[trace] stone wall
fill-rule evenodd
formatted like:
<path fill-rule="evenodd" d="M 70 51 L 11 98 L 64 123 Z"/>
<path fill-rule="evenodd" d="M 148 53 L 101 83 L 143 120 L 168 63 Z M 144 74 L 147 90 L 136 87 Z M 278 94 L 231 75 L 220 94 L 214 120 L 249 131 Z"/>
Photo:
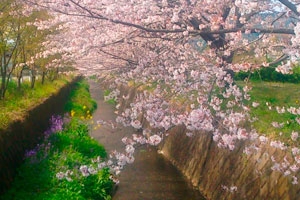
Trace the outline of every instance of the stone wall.
<path fill-rule="evenodd" d="M 73 81 L 65 86 L 59 91 L 43 101 L 41 104 L 29 110 L 25 118 L 21 121 L 16 121 L 11 124 L 7 129 L 3 130 L 0 129 L 0 194 L 4 192 L 10 185 L 15 175 L 17 169 L 23 161 L 24 156 L 26 151 L 34 148 L 38 143 L 42 139 L 43 133 L 49 125 L 49 120 L 52 115 L 58 114 L 62 114 L 64 110 L 64 106 L 69 96 L 70 92 L 75 84 L 79 79 L 79 77 Z"/>
<path fill-rule="evenodd" d="M 212 134 L 204 132 L 198 132 L 192 137 L 187 137 L 185 127 L 181 126 L 177 126 L 168 131 L 169 136 L 165 138 L 164 142 L 159 147 L 164 156 L 168 159 L 185 175 L 195 188 L 199 189 L 203 195 L 209 199 L 220 200 L 224 199 L 243 200 L 295 200 L 300 199 L 300 189 L 299 185 L 293 185 L 291 176 L 285 176 L 280 172 L 271 170 L 272 163 L 270 157 L 274 156 L 283 160 L 284 156 L 288 158 L 290 154 L 263 144 L 258 144 L 260 150 L 249 155 L 243 153 L 244 147 L 249 143 L 245 142 L 240 142 L 234 150 L 222 149 L 218 147 L 212 138 Z M 121 92 L 120 96 L 124 96 L 131 95 L 127 101 L 121 98 L 120 107 L 123 110 L 128 107 L 135 97 L 138 91 L 136 87 L 118 86 Z M 231 191 L 226 189 L 236 185 L 237 191 Z M 149 128 L 148 124 L 142 119 L 144 128 Z"/>

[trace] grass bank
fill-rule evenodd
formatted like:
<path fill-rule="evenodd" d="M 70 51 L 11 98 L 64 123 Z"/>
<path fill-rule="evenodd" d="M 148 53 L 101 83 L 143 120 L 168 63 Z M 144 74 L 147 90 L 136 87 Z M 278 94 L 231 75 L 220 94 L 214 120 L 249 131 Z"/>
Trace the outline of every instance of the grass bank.
<path fill-rule="evenodd" d="M 71 92 L 70 100 L 66 105 L 66 112 L 70 114 L 63 119 L 57 115 L 51 118 L 51 126 L 44 134 L 44 142 L 40 144 L 34 149 L 27 152 L 24 164 L 19 168 L 18 173 L 10 190 L 2 196 L 0 198 L 8 200 L 13 199 L 51 200 L 66 199 L 103 199 L 107 200 L 112 198 L 110 195 L 112 191 L 113 183 L 110 177 L 109 169 L 105 167 L 105 159 L 107 155 L 103 147 L 95 140 L 89 136 L 89 129 L 87 123 L 91 118 L 91 114 L 96 107 L 96 103 L 91 98 L 88 89 L 88 85 L 84 80 L 77 83 L 74 91 Z"/>
<path fill-rule="evenodd" d="M 56 80 L 52 81 L 46 80 L 44 84 L 37 82 L 34 88 L 32 89 L 29 82 L 24 82 L 21 89 L 18 89 L 16 83 L 12 81 L 10 83 L 7 91 L 6 98 L 0 101 L 0 129 L 7 129 L 8 125 L 17 120 L 22 120 L 25 116 L 27 112 L 30 108 L 34 107 L 41 103 L 50 96 L 56 93 L 60 89 L 64 86 L 72 81 L 74 77 L 72 76 L 60 76 L 60 78 Z"/>
<path fill-rule="evenodd" d="M 256 107 L 251 107 L 251 117 L 258 119 L 252 123 L 253 127 L 258 130 L 259 133 L 267 135 L 272 138 L 280 140 L 291 144 L 291 143 L 299 145 L 299 142 L 291 140 L 291 134 L 294 130 L 300 133 L 300 126 L 296 119 L 300 116 L 287 111 L 292 108 L 299 109 L 300 105 L 300 84 L 284 83 L 267 82 L 259 81 L 251 81 L 252 91 L 250 92 L 251 96 L 251 102 L 254 101 L 260 104 Z M 240 85 L 244 83 L 239 82 Z M 276 127 L 277 122 L 279 126 Z"/>

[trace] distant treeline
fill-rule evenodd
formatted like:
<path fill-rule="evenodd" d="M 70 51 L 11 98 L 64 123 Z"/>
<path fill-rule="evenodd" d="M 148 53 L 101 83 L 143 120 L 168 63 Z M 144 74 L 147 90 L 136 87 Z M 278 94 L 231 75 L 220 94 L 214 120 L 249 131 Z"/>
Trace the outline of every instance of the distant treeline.
<path fill-rule="evenodd" d="M 300 81 L 300 66 L 298 66 L 293 69 L 293 73 L 291 74 L 283 74 L 275 70 L 275 67 L 269 67 L 260 69 L 253 72 L 239 72 L 234 74 L 235 81 L 236 80 L 245 80 L 243 79 L 248 78 L 251 80 L 258 80 L 274 82 L 281 82 L 286 83 L 284 82 L 293 83 L 299 83 Z"/>

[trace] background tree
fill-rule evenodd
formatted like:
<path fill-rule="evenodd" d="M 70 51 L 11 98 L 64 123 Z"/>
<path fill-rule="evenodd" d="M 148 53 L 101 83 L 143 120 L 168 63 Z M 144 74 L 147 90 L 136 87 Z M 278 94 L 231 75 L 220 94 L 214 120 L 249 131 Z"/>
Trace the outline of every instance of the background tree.
<path fill-rule="evenodd" d="M 1 63 L 0 65 L 1 77 L 0 98 L 4 98 L 8 85 L 12 73 L 16 65 L 16 59 L 19 53 L 18 48 L 20 40 L 21 29 L 20 24 L 20 20 L 12 16 L 14 11 L 18 8 L 13 3 L 13 1 L 5 1 L 1 7 L 3 8 L 1 15 L 1 27 L 0 35 L 1 33 L 0 40 L 1 46 L 0 50 L 1 56 Z"/>
<path fill-rule="evenodd" d="M 34 87 L 36 77 L 38 74 L 38 70 L 45 71 L 46 64 L 51 63 L 51 58 L 46 58 L 52 55 L 52 53 L 47 53 L 47 39 L 58 32 L 57 24 L 49 23 L 50 17 L 44 9 L 39 11 L 29 7 L 22 1 L 10 0 L 0 2 L 1 13 L 0 18 L 1 24 L 0 28 L 1 40 L 1 47 L 0 51 L 2 56 L 1 57 L 1 98 L 4 98 L 8 85 L 13 75 L 17 77 L 19 90 L 21 87 L 21 81 L 24 69 L 27 69 L 30 73 L 31 87 Z M 58 52 L 54 52 L 55 55 Z"/>

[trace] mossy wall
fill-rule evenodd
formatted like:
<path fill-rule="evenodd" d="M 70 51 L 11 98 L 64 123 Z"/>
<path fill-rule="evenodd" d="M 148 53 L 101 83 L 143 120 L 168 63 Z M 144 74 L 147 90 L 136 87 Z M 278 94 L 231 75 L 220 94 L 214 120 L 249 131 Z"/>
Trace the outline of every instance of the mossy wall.
<path fill-rule="evenodd" d="M 62 88 L 57 93 L 52 95 L 40 104 L 33 108 L 29 110 L 25 118 L 21 121 L 17 121 L 12 123 L 7 129 L 3 130 L 0 129 L 0 194 L 4 192 L 10 185 L 14 178 L 17 169 L 23 161 L 26 150 L 30 150 L 34 148 L 42 138 L 44 132 L 49 125 L 49 120 L 52 115 L 62 114 L 64 110 L 64 106 L 68 99 L 70 92 L 74 86 L 74 84 L 81 78 L 79 77 L 73 80 L 73 81 Z"/>
<path fill-rule="evenodd" d="M 291 176 L 285 176 L 280 172 L 271 170 L 272 163 L 270 158 L 274 155 L 282 160 L 289 155 L 277 149 L 261 144 L 259 144 L 260 149 L 258 152 L 248 155 L 242 152 L 247 144 L 246 142 L 240 142 L 233 151 L 217 147 L 217 144 L 213 141 L 211 133 L 201 132 L 196 133 L 193 137 L 186 136 L 186 129 L 182 126 L 177 126 L 168 131 L 168 135 L 159 147 L 164 156 L 172 162 L 188 179 L 207 199 L 220 200 L 275 200 L 296 200 L 300 199 L 300 189 L 299 184 L 293 186 Z M 138 92 L 137 88 L 122 86 L 118 86 L 121 92 L 120 96 L 126 96 L 129 94 L 130 98 L 126 100 L 120 97 L 120 112 L 129 106 Z M 229 188 L 236 185 L 237 190 L 231 192 L 223 188 Z M 149 125 L 142 119 L 144 128 L 149 128 Z"/>

